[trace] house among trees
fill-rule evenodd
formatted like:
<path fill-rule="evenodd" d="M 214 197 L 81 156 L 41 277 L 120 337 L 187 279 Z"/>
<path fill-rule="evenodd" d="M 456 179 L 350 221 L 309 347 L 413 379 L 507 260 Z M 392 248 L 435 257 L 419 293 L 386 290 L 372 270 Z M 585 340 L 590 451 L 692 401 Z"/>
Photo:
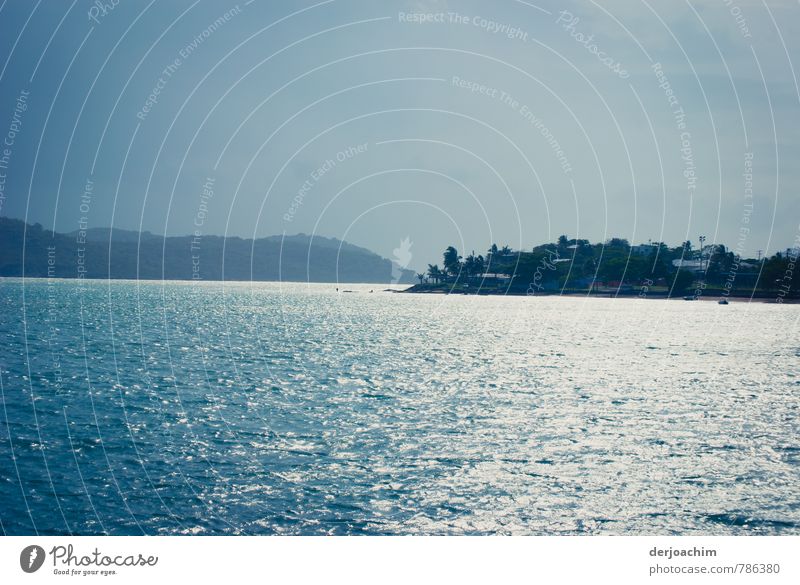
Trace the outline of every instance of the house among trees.
<path fill-rule="evenodd" d="M 545 243 L 528 250 L 513 250 L 508 246 L 499 247 L 493 244 L 484 256 L 473 252 L 464 258 L 450 245 L 443 254 L 443 268 L 429 264 L 427 274 L 419 274 L 420 285 L 411 290 L 438 292 L 473 292 L 483 294 L 524 294 L 553 293 L 639 295 L 643 291 L 646 296 L 683 296 L 688 292 L 703 290 L 705 295 L 769 296 L 776 290 L 787 291 L 783 298 L 797 298 L 800 285 L 800 272 L 791 268 L 799 253 L 794 248 L 762 260 L 744 259 L 721 244 L 711 244 L 694 249 L 690 240 L 672 248 L 661 241 L 631 246 L 625 238 L 611 238 L 604 242 L 592 244 L 588 240 L 572 239 L 563 234 L 553 243 Z"/>

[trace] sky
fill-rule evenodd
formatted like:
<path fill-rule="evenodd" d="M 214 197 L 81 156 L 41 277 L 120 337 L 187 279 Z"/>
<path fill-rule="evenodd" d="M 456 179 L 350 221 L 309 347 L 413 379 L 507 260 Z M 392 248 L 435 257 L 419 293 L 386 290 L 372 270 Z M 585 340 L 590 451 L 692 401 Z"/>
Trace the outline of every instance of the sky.
<path fill-rule="evenodd" d="M 68 233 L 82 226 L 144 230 L 167 235 L 228 235 L 244 237 L 304 233 L 340 238 L 390 258 L 401 248 L 411 269 L 441 260 L 442 249 L 453 243 L 462 253 L 485 251 L 493 242 L 522 250 L 564 235 L 598 241 L 620 236 L 638 244 L 649 241 L 724 243 L 747 258 L 800 244 L 799 134 L 800 3 L 786 0 L 603 1 L 593 2 L 431 0 L 275 2 L 271 1 L 5 0 L 0 5 L 0 214 Z"/>

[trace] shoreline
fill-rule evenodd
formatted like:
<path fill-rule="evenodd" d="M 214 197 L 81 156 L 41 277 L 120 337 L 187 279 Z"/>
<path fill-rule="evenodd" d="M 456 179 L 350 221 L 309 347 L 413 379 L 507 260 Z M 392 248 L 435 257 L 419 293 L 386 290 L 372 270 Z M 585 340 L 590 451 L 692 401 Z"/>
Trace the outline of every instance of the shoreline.
<path fill-rule="evenodd" d="M 702 294 L 691 300 L 683 297 L 691 295 L 670 295 L 659 292 L 650 292 L 643 294 L 639 291 L 603 291 L 599 292 L 589 291 L 553 291 L 543 292 L 531 295 L 526 291 L 485 289 L 474 292 L 441 288 L 432 288 L 428 285 L 421 285 L 416 284 L 403 291 L 394 291 L 410 294 L 430 294 L 464 296 L 512 296 L 590 298 L 617 299 L 642 299 L 661 300 L 718 302 L 724 298 L 732 303 L 756 302 L 768 304 L 800 304 L 800 297 L 779 297 L 777 292 L 768 294 L 761 291 L 745 294 L 739 293 L 723 295 L 718 291 L 714 290 L 706 294 Z"/>
<path fill-rule="evenodd" d="M 281 284 L 290 285 L 301 284 L 317 286 L 326 285 L 341 288 L 349 285 L 374 287 L 374 292 L 384 292 L 396 294 L 419 294 L 424 295 L 546 297 L 591 298 L 608 299 L 639 299 L 686 301 L 685 295 L 676 295 L 670 296 L 660 291 L 648 292 L 642 295 L 640 291 L 616 291 L 612 290 L 596 291 L 547 291 L 531 295 L 524 291 L 517 290 L 479 289 L 474 292 L 434 285 L 385 284 L 378 282 L 339 282 L 276 280 L 222 280 L 200 279 L 137 279 L 113 278 L 40 277 L 0 276 L 0 283 L 4 281 L 16 281 L 22 283 L 28 281 L 41 282 L 59 281 L 77 283 L 122 283 L 203 285 L 226 284 L 230 285 Z M 724 298 L 733 303 L 756 302 L 770 304 L 800 304 L 800 297 L 779 297 L 777 292 L 766 294 L 761 291 L 749 294 L 738 293 L 723 295 L 713 288 L 709 293 L 700 295 L 692 300 L 708 302 L 717 302 Z M 395 286 L 399 288 L 382 288 L 385 286 Z M 339 292 L 362 292 L 343 290 Z M 403 290 L 398 287 L 408 287 Z"/>

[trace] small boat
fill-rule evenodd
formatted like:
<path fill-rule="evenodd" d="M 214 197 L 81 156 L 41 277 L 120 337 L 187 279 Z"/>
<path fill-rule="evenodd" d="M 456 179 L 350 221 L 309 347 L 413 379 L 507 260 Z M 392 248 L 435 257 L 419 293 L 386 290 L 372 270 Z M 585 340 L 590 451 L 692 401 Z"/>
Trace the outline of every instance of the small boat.
<path fill-rule="evenodd" d="M 718 301 L 718 304 L 723 305 L 728 305 L 729 303 L 729 301 L 728 300 L 723 298 Z"/>
<path fill-rule="evenodd" d="M 697 297 L 694 295 L 687 295 L 683 297 L 684 300 L 689 301 L 693 301 L 697 300 Z"/>

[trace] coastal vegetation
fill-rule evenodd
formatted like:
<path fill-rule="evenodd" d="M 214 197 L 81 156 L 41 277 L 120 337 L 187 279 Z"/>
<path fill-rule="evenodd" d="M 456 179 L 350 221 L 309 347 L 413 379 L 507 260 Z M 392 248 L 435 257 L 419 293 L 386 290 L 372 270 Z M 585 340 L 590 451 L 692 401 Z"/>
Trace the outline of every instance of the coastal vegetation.
<path fill-rule="evenodd" d="M 494 243 L 483 255 L 472 252 L 463 258 L 452 245 L 445 250 L 442 257 L 442 266 L 431 264 L 425 274 L 418 275 L 420 282 L 408 292 L 427 292 L 477 294 L 590 294 L 698 298 L 702 296 L 763 297 L 781 302 L 800 298 L 800 271 L 796 267 L 800 247 L 791 248 L 768 257 L 746 258 L 722 244 L 696 246 L 690 241 L 671 247 L 662 241 L 632 246 L 626 239 L 614 237 L 600 244 L 561 235 L 556 242 L 539 245 L 529 250 L 513 250 L 507 246 L 499 247 Z"/>

